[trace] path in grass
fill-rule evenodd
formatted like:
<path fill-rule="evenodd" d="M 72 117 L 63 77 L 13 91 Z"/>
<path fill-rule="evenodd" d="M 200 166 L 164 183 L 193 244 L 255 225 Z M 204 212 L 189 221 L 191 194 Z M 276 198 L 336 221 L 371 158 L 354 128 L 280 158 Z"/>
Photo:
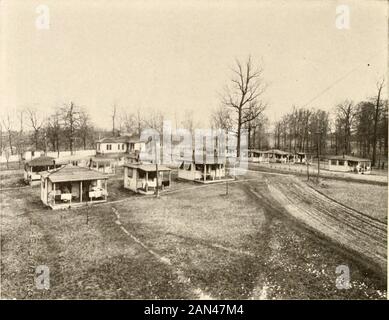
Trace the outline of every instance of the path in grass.
<path fill-rule="evenodd" d="M 23 190 L 16 194 L 5 192 L 1 194 L 3 204 L 2 239 L 3 254 L 2 265 L 2 295 L 7 298 L 69 298 L 125 299 L 138 298 L 177 299 L 209 297 L 225 299 L 294 298 L 384 298 L 386 282 L 322 238 L 287 217 L 277 202 L 272 200 L 262 175 L 257 175 L 257 181 L 231 183 L 228 196 L 224 184 L 193 188 L 163 195 L 158 199 L 128 195 L 126 200 L 94 207 L 63 211 L 39 210 L 39 190 L 33 189 Z M 31 289 L 34 279 L 34 269 L 38 263 L 50 266 L 52 279 L 50 291 L 45 292 Z M 335 285 L 336 276 L 335 269 L 339 264 L 347 264 L 351 271 L 352 288 L 348 290 L 338 290 Z M 113 195 L 119 199 L 126 193 L 113 183 Z M 31 246 L 31 239 L 39 239 Z M 252 194 L 252 188 L 259 196 Z M 36 210 L 29 213 L 28 208 Z"/>
<path fill-rule="evenodd" d="M 380 298 L 385 296 L 385 281 L 329 245 L 328 241 L 301 227 L 296 222 L 285 218 L 281 211 L 274 210 L 275 203 L 270 206 L 251 194 L 240 184 L 233 184 L 227 197 L 224 193 L 225 189 L 222 185 L 200 188 L 195 191 L 168 195 L 145 202 L 140 199 L 115 206 L 121 215 L 121 220 L 126 229 L 153 250 L 170 261 L 190 279 L 192 286 L 198 287 L 211 296 L 217 298 Z M 345 291 L 335 289 L 336 266 L 347 263 L 352 271 L 353 289 Z M 269 193 L 266 186 L 262 181 L 254 183 L 261 194 Z M 251 187 L 253 183 L 247 182 Z"/>

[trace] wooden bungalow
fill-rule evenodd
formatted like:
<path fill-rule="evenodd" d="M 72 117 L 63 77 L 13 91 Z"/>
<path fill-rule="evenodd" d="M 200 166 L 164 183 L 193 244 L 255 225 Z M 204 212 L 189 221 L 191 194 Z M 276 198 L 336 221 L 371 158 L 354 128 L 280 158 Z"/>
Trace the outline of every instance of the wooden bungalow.
<path fill-rule="evenodd" d="M 194 153 L 191 160 L 186 160 L 182 161 L 178 169 L 178 178 L 181 179 L 194 181 L 204 183 L 221 182 L 219 181 L 234 180 L 226 175 L 226 164 L 225 159 L 219 158 L 215 152 L 214 156 L 210 157 L 204 154 L 203 159 L 195 158 Z"/>
<path fill-rule="evenodd" d="M 343 156 L 334 156 L 328 157 L 329 165 L 328 169 L 331 171 L 354 172 L 360 174 L 371 174 L 371 159 L 360 158 L 352 156 L 345 155 Z"/>
<path fill-rule="evenodd" d="M 41 156 L 37 158 L 35 158 L 25 163 L 24 170 L 24 181 L 29 184 L 31 185 L 35 184 L 39 184 L 41 177 L 40 172 L 45 171 L 47 171 L 56 168 L 57 165 L 54 158 L 45 156 Z"/>
<path fill-rule="evenodd" d="M 252 149 L 248 150 L 248 155 L 249 161 L 254 162 L 262 162 L 267 163 L 271 162 L 284 163 L 294 162 L 294 157 L 291 153 L 276 149 L 266 150 Z"/>
<path fill-rule="evenodd" d="M 268 162 L 269 157 L 268 159 L 267 155 L 268 155 L 267 151 L 260 150 L 256 149 L 249 149 L 248 152 L 248 160 L 252 162 Z"/>
<path fill-rule="evenodd" d="M 124 165 L 124 188 L 131 190 L 138 193 L 145 194 L 152 194 L 156 192 L 157 184 L 157 173 L 156 164 L 129 163 Z M 167 167 L 162 165 L 158 165 L 158 189 L 162 191 L 170 187 L 171 185 L 171 169 Z"/>
<path fill-rule="evenodd" d="M 108 157 L 104 157 L 100 156 L 101 157 L 94 157 L 90 158 L 90 160 L 89 165 L 91 169 L 104 173 L 109 174 L 115 174 L 116 172 L 117 163 L 117 159 Z"/>
<path fill-rule="evenodd" d="M 294 163 L 299 164 L 306 164 L 308 160 L 309 162 L 308 155 L 309 154 L 302 152 L 296 152 L 294 155 Z"/>
<path fill-rule="evenodd" d="M 89 164 L 90 156 L 75 154 L 71 155 L 61 156 L 55 159 L 55 163 L 58 165 L 70 165 L 83 167 L 87 167 Z"/>
<path fill-rule="evenodd" d="M 54 209 L 62 209 L 81 206 L 83 205 L 97 203 L 106 202 L 108 194 L 107 189 L 107 175 L 85 167 L 67 165 L 52 171 L 43 172 L 41 176 L 41 199 L 44 204 Z"/>

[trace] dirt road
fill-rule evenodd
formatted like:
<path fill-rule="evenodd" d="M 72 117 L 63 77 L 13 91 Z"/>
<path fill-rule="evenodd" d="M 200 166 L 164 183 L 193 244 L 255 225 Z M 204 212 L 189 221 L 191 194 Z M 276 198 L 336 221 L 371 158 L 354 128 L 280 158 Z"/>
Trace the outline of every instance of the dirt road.
<path fill-rule="evenodd" d="M 319 232 L 357 255 L 361 256 L 360 260 L 365 262 L 383 274 L 386 273 L 387 251 L 387 227 L 385 223 L 336 202 L 323 195 L 293 176 L 267 175 L 265 181 L 272 198 L 277 201 L 280 206 L 296 219 L 302 222 L 310 228 Z M 256 190 L 254 185 L 248 189 L 259 197 L 263 198 L 264 193 L 259 194 Z M 272 199 L 266 199 L 273 204 Z"/>

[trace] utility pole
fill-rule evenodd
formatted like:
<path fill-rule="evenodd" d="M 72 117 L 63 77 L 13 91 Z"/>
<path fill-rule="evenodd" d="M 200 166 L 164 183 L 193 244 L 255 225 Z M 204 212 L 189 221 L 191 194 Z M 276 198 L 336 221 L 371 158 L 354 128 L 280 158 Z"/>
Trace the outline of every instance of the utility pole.
<path fill-rule="evenodd" d="M 158 162 L 157 149 L 157 145 L 156 138 L 154 142 L 155 148 L 155 154 L 156 170 L 156 197 L 159 198 L 159 177 Z"/>
<path fill-rule="evenodd" d="M 318 165 L 317 178 L 317 182 L 319 182 L 320 172 L 320 155 L 321 149 L 320 151 L 321 147 L 321 132 L 320 130 L 316 132 L 318 141 L 317 142 L 317 147 L 318 145 L 317 149 Z"/>
<path fill-rule="evenodd" d="M 309 182 L 309 160 L 307 155 L 306 160 L 307 174 L 307 179 Z"/>

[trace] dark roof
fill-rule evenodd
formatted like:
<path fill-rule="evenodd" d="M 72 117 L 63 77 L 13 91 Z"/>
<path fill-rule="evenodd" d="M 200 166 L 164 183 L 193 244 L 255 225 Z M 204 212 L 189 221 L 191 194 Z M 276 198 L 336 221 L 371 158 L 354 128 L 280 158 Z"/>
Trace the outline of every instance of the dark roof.
<path fill-rule="evenodd" d="M 123 152 L 105 153 L 97 153 L 95 157 L 95 158 L 108 159 L 113 159 L 117 160 L 117 159 L 125 157 L 127 153 L 124 150 Z"/>
<path fill-rule="evenodd" d="M 47 178 L 53 182 L 65 182 L 78 181 L 93 180 L 108 179 L 108 176 L 98 171 L 93 170 L 89 168 L 76 166 L 67 165 L 52 171 L 46 171 L 41 173 L 42 177 L 46 179 Z"/>
<path fill-rule="evenodd" d="M 31 166 L 47 166 L 54 165 L 55 158 L 46 156 L 41 156 L 36 158 L 35 158 L 27 162 L 28 165 Z"/>
<path fill-rule="evenodd" d="M 97 143 L 127 143 L 128 141 L 128 137 L 124 136 L 120 136 L 116 137 L 105 137 L 97 141 Z"/>
<path fill-rule="evenodd" d="M 248 152 L 261 153 L 267 153 L 267 151 L 265 151 L 257 149 L 248 149 Z"/>
<path fill-rule="evenodd" d="M 291 153 L 277 149 L 272 149 L 264 152 L 265 153 L 273 154 L 282 155 L 288 155 Z"/>
<path fill-rule="evenodd" d="M 55 163 L 60 165 L 63 164 L 67 164 L 74 161 L 87 160 L 89 160 L 91 156 L 89 155 L 90 156 L 82 155 L 78 155 L 77 154 L 73 155 L 65 156 L 55 159 Z"/>
<path fill-rule="evenodd" d="M 91 160 L 96 163 L 106 163 L 104 164 L 110 163 L 114 161 L 116 161 L 118 160 L 114 158 L 102 157 L 92 157 Z"/>
<path fill-rule="evenodd" d="M 134 134 L 136 135 L 124 135 L 116 137 L 105 137 L 95 142 L 100 143 L 131 143 L 144 142 L 148 142 L 145 140 L 141 140 L 139 136 L 139 135 Z"/>
<path fill-rule="evenodd" d="M 129 168 L 138 169 L 143 171 L 150 172 L 156 171 L 156 165 L 154 164 L 125 164 L 124 166 Z M 158 165 L 158 171 L 171 171 L 171 169 L 163 165 Z"/>
<path fill-rule="evenodd" d="M 327 158 L 330 160 L 344 160 L 360 162 L 364 162 L 369 161 L 371 162 L 371 160 L 366 158 L 361 158 L 347 155 L 341 156 L 343 155 L 335 155 L 333 156 L 328 156 Z"/>

